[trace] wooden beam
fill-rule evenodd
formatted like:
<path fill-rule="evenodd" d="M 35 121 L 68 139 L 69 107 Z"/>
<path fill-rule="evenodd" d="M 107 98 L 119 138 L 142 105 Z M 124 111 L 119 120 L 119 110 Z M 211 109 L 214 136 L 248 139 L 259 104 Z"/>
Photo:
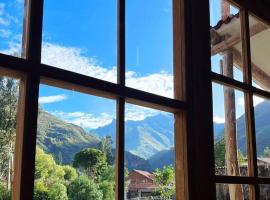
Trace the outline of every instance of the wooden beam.
<path fill-rule="evenodd" d="M 216 44 L 211 47 L 211 55 L 213 56 L 220 53 L 221 54 L 226 50 L 230 49 L 231 48 L 241 42 L 241 40 L 240 31 L 237 35 L 224 40 L 223 41 Z M 251 37 L 267 29 L 267 26 L 261 23 L 258 23 L 254 25 L 250 28 L 250 35 Z"/>
<path fill-rule="evenodd" d="M 266 74 L 266 73 L 253 63 L 251 63 L 251 68 L 253 80 L 254 82 L 264 89 L 268 90 L 269 92 L 270 88 L 270 76 Z M 234 57 L 233 56 L 233 61 L 237 68 L 238 67 L 242 72 L 243 70 L 243 61 L 242 56 L 238 50 L 234 49 L 232 49 Z"/>
<path fill-rule="evenodd" d="M 235 94 L 234 89 L 226 86 L 224 86 L 224 99 L 225 121 L 225 137 L 226 161 L 227 175 L 240 176 L 240 171 L 238 163 L 237 154 L 237 139 L 236 124 L 235 101 Z M 233 78 L 233 52 L 228 50 L 223 53 L 223 59 L 222 74 L 228 77 Z M 229 192 L 231 200 L 243 200 L 243 190 L 241 185 L 229 185 Z"/>

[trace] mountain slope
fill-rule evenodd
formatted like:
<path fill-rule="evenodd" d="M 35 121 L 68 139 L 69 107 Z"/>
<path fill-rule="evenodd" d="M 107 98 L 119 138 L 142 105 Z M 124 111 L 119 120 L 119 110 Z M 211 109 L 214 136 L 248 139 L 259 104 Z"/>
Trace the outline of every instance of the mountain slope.
<path fill-rule="evenodd" d="M 173 124 L 174 121 L 172 116 L 160 114 L 152 117 L 149 117 L 141 121 L 127 121 L 125 125 L 126 125 L 125 132 L 125 150 L 130 152 L 133 154 L 145 159 L 149 158 L 153 155 L 158 152 L 169 148 L 173 145 L 174 141 Z M 94 130 L 95 133 L 100 136 L 111 135 L 115 143 L 115 132 L 116 128 L 115 127 L 116 124 L 114 120 L 112 123 L 101 128 Z"/>
<path fill-rule="evenodd" d="M 259 155 L 262 155 L 265 148 L 266 147 L 270 147 L 270 117 L 269 119 L 270 113 L 270 102 L 268 101 L 264 101 L 256 106 L 254 110 L 255 116 L 256 137 L 257 147 L 257 151 Z M 246 117 L 242 116 L 238 119 L 237 123 L 238 135 L 238 146 L 241 150 L 242 152 L 246 152 L 246 138 L 245 133 L 246 135 L 245 126 L 245 118 Z"/>
<path fill-rule="evenodd" d="M 169 148 L 171 149 L 161 151 L 157 153 L 149 158 L 149 163 L 151 164 L 152 170 L 155 170 L 157 168 L 163 168 L 164 166 L 173 165 L 174 165 L 174 148 Z"/>
<path fill-rule="evenodd" d="M 95 136 L 84 131 L 81 127 L 65 122 L 46 112 L 40 110 L 38 119 L 37 140 L 37 144 L 41 146 L 44 150 L 54 155 L 57 160 L 64 163 L 68 163 L 72 162 L 74 155 L 82 149 L 89 147 L 96 147 L 100 140 Z"/>

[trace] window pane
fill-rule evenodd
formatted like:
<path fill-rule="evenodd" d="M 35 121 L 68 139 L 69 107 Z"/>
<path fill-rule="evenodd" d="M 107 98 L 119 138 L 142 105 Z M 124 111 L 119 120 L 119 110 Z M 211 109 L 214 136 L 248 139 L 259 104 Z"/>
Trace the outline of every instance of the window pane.
<path fill-rule="evenodd" d="M 234 89 L 226 86 L 213 83 L 213 114 L 214 140 L 215 160 L 216 174 L 219 175 L 242 176 L 246 176 L 248 168 L 247 157 L 246 132 L 245 127 L 245 116 L 244 105 L 245 105 L 243 92 Z"/>
<path fill-rule="evenodd" d="M 258 172 L 259 176 L 268 177 L 270 177 L 270 169 L 269 171 L 270 163 L 270 134 L 269 136 L 270 131 L 269 126 L 270 122 L 269 118 L 270 108 L 270 101 L 254 95 L 253 99 L 255 107 L 254 108 L 255 123 L 256 131 L 257 154 L 257 156 Z"/>
<path fill-rule="evenodd" d="M 173 198 L 175 196 L 174 161 L 174 118 L 172 114 L 167 113 L 156 110 L 130 104 L 126 104 L 125 118 L 125 163 L 127 172 L 126 175 L 126 198 L 129 199 L 140 197 L 153 197 L 163 199 L 169 199 L 169 197 Z M 167 174 L 167 178 L 161 176 Z M 166 187 L 166 192 L 162 190 Z"/>
<path fill-rule="evenodd" d="M 49 196 L 52 200 L 65 199 L 114 199 L 114 190 L 115 130 L 115 101 L 98 97 L 88 95 L 71 90 L 62 89 L 45 85 L 41 85 L 40 90 L 39 104 L 38 127 L 36 154 L 35 187 L 34 194 L 37 199 L 40 195 Z"/>
<path fill-rule="evenodd" d="M 249 200 L 249 187 L 248 185 L 232 184 L 216 184 L 216 199 L 219 200 L 229 200 L 240 199 Z"/>
<path fill-rule="evenodd" d="M 270 75 L 270 61 L 269 57 L 270 53 L 270 49 L 269 45 L 267 45 L 270 41 L 270 30 L 269 25 L 254 17 L 250 15 L 249 19 L 250 39 L 251 57 L 253 82 L 253 86 L 269 91 L 270 91 L 270 81 L 269 83 Z"/>
<path fill-rule="evenodd" d="M 19 90 L 19 81 L 11 78 L 1 76 L 0 79 L 0 199 L 11 199 L 11 191 L 13 188 L 15 167 L 16 165 L 16 151 L 15 147 L 17 148 L 16 136 L 17 118 L 17 113 Z"/>
<path fill-rule="evenodd" d="M 172 0 L 150 0 L 146 1 L 142 0 L 130 1 L 132 0 L 126 2 L 126 66 L 127 70 L 126 77 L 126 85 L 133 88 L 168 97 L 173 97 L 173 38 L 172 15 Z"/>
<path fill-rule="evenodd" d="M 266 200 L 270 199 L 270 185 L 268 185 L 264 184 L 266 185 L 260 185 L 260 200 Z"/>
<path fill-rule="evenodd" d="M 24 10 L 24 0 L 1 0 L 0 5 L 0 53 L 1 53 L 18 57 L 21 57 L 22 47 L 23 22 Z"/>
<path fill-rule="evenodd" d="M 44 0 L 44 7 L 43 32 L 42 59 L 42 63 L 50 65 L 67 70 L 93 77 L 112 82 L 116 82 L 116 48 L 117 6 L 117 1 L 115 0 L 102 1 L 98 0 L 83 0 L 79 1 L 69 0 L 62 1 Z"/>
<path fill-rule="evenodd" d="M 210 21 L 211 27 L 210 31 L 211 39 L 211 67 L 212 71 L 234 79 L 239 81 L 243 81 L 243 69 L 242 54 L 241 31 L 241 27 L 239 13 L 239 9 L 233 6 L 228 2 L 224 0 L 223 5 L 221 0 L 210 0 Z"/>

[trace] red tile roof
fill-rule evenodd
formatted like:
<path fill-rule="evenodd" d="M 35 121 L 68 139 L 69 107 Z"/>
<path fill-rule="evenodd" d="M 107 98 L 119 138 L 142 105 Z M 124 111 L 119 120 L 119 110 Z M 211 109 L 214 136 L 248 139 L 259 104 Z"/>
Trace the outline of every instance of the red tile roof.
<path fill-rule="evenodd" d="M 219 20 L 219 22 L 213 27 L 210 28 L 215 28 L 213 29 L 217 30 L 223 26 L 223 25 L 228 24 L 234 19 L 237 18 L 241 17 L 240 16 L 238 12 L 237 14 L 228 16 L 225 20 L 221 20 L 223 19 Z"/>
<path fill-rule="evenodd" d="M 153 180 L 153 174 L 152 174 L 149 172 L 141 170 L 135 170 L 137 169 L 133 170 L 133 171 L 138 173 L 152 180 Z"/>

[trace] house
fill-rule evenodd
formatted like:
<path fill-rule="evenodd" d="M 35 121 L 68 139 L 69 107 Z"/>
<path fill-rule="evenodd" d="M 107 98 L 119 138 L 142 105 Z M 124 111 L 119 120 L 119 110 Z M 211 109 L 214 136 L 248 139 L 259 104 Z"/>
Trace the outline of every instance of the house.
<path fill-rule="evenodd" d="M 155 191 L 157 187 L 154 183 L 153 174 L 150 173 L 150 172 L 139 170 L 132 170 L 129 174 L 128 178 L 129 182 L 127 197 L 130 198 L 143 197 L 152 196 L 153 192 Z"/>

